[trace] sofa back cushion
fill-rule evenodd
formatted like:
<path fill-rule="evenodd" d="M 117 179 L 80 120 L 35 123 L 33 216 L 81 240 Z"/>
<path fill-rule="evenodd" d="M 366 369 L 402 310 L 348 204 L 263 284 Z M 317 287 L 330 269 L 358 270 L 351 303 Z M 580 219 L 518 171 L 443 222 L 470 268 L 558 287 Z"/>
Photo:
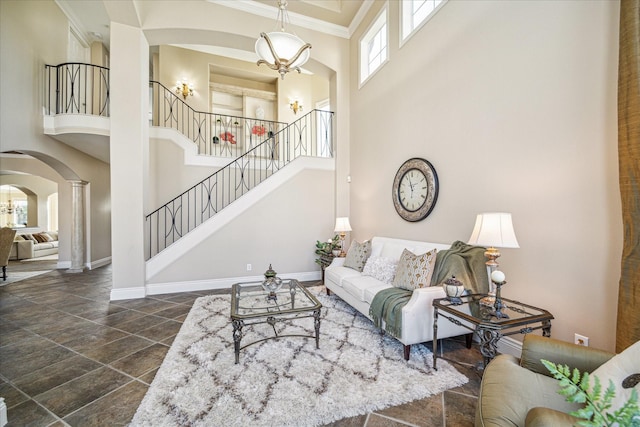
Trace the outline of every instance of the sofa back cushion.
<path fill-rule="evenodd" d="M 407 249 L 415 254 L 422 254 L 433 249 L 442 250 L 449 249 L 451 244 L 434 243 L 408 240 L 377 236 L 372 238 L 372 250 L 371 255 L 380 256 L 387 258 L 393 258 L 399 260 L 404 249 Z"/>
<path fill-rule="evenodd" d="M 430 286 L 436 260 L 437 249 L 433 249 L 421 255 L 417 255 L 406 249 L 402 253 L 398 264 L 395 277 L 392 285 L 395 287 L 411 290 Z"/>
<path fill-rule="evenodd" d="M 367 241 L 360 243 L 354 240 L 351 244 L 346 256 L 344 267 L 352 268 L 357 271 L 362 272 L 366 262 L 369 257 L 371 253 L 371 241 Z"/>

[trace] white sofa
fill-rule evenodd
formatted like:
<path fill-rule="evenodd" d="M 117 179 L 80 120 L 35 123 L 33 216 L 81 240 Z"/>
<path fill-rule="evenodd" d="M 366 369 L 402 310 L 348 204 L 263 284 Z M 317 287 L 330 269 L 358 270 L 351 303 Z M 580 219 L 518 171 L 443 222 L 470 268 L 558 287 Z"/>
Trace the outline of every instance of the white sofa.
<path fill-rule="evenodd" d="M 58 233 L 56 232 L 46 231 L 48 232 L 39 232 L 34 234 L 39 234 L 46 233 L 54 240 L 46 242 L 37 242 L 24 237 L 26 235 L 33 235 L 33 232 L 27 233 L 17 233 L 14 239 L 9 259 L 14 260 L 18 260 L 36 258 L 54 254 L 58 254 Z"/>
<path fill-rule="evenodd" d="M 354 269 L 343 266 L 346 258 L 335 258 L 325 270 L 325 278 L 324 282 L 328 294 L 334 293 L 365 316 L 371 319 L 369 312 L 370 305 L 376 293 L 392 286 L 373 277 L 366 276 Z M 433 300 L 446 297 L 443 286 L 431 286 L 414 290 L 411 298 L 402 311 L 402 336 L 398 339 L 404 346 L 404 358 L 409 361 L 410 345 L 426 342 L 433 340 Z M 439 251 L 449 249 L 450 245 L 444 244 L 414 241 L 383 237 L 372 237 L 372 243 L 371 256 L 379 256 L 399 259 L 405 248 L 417 255 L 422 254 L 435 248 Z M 438 338 L 444 338 L 462 335 L 467 335 L 467 345 L 470 346 L 472 336 L 469 330 L 442 318 L 438 325 Z"/>

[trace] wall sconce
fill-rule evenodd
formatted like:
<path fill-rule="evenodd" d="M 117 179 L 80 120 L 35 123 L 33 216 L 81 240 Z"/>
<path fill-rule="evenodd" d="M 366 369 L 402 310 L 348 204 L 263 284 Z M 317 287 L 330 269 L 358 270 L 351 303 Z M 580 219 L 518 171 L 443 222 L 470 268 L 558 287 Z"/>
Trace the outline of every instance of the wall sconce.
<path fill-rule="evenodd" d="M 291 109 L 294 113 L 294 115 L 297 114 L 298 111 L 302 111 L 303 109 L 303 107 L 301 103 L 297 100 L 296 100 L 292 102 L 291 101 L 289 105 Z"/>
<path fill-rule="evenodd" d="M 185 100 L 187 96 L 193 96 L 193 86 L 183 79 L 182 81 L 177 81 L 175 90 L 178 95 L 182 95 Z"/>

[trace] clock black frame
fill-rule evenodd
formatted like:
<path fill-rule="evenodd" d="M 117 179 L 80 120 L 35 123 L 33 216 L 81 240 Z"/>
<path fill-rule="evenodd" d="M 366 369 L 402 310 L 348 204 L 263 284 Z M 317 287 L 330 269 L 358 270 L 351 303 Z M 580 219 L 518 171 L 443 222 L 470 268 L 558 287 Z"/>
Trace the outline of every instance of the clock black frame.
<path fill-rule="evenodd" d="M 409 222 L 416 222 L 424 219 L 430 214 L 435 206 L 438 197 L 439 187 L 438 177 L 435 169 L 430 162 L 422 158 L 411 158 L 403 163 L 398 170 L 393 181 L 392 192 L 393 203 L 396 210 L 400 217 Z M 423 204 L 417 210 L 408 210 L 402 203 L 400 196 L 400 183 L 402 179 L 409 171 L 414 169 L 418 170 L 426 177 L 427 183 L 427 196 Z"/>

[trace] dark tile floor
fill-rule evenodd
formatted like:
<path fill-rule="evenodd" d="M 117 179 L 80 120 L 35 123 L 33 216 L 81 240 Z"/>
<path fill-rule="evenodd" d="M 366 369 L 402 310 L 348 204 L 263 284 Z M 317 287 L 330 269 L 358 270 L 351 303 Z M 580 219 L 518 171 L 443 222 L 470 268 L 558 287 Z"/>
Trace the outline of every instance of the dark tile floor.
<path fill-rule="evenodd" d="M 110 302 L 111 266 L 77 274 L 55 269 L 56 261 L 11 262 L 8 268 L 9 274 L 26 271 L 53 270 L 47 273 L 0 287 L 0 397 L 4 397 L 8 410 L 9 426 L 112 426 L 125 425 L 130 421 L 195 299 L 212 292 L 199 292 L 159 295 L 136 300 Z M 344 419 L 330 425 L 337 427 L 453 426 L 472 426 L 479 387 L 480 377 L 474 367 L 482 358 L 477 348 L 465 349 L 464 339 L 445 339 L 439 348 L 470 381 L 467 385 L 424 399 L 362 416 Z"/>

